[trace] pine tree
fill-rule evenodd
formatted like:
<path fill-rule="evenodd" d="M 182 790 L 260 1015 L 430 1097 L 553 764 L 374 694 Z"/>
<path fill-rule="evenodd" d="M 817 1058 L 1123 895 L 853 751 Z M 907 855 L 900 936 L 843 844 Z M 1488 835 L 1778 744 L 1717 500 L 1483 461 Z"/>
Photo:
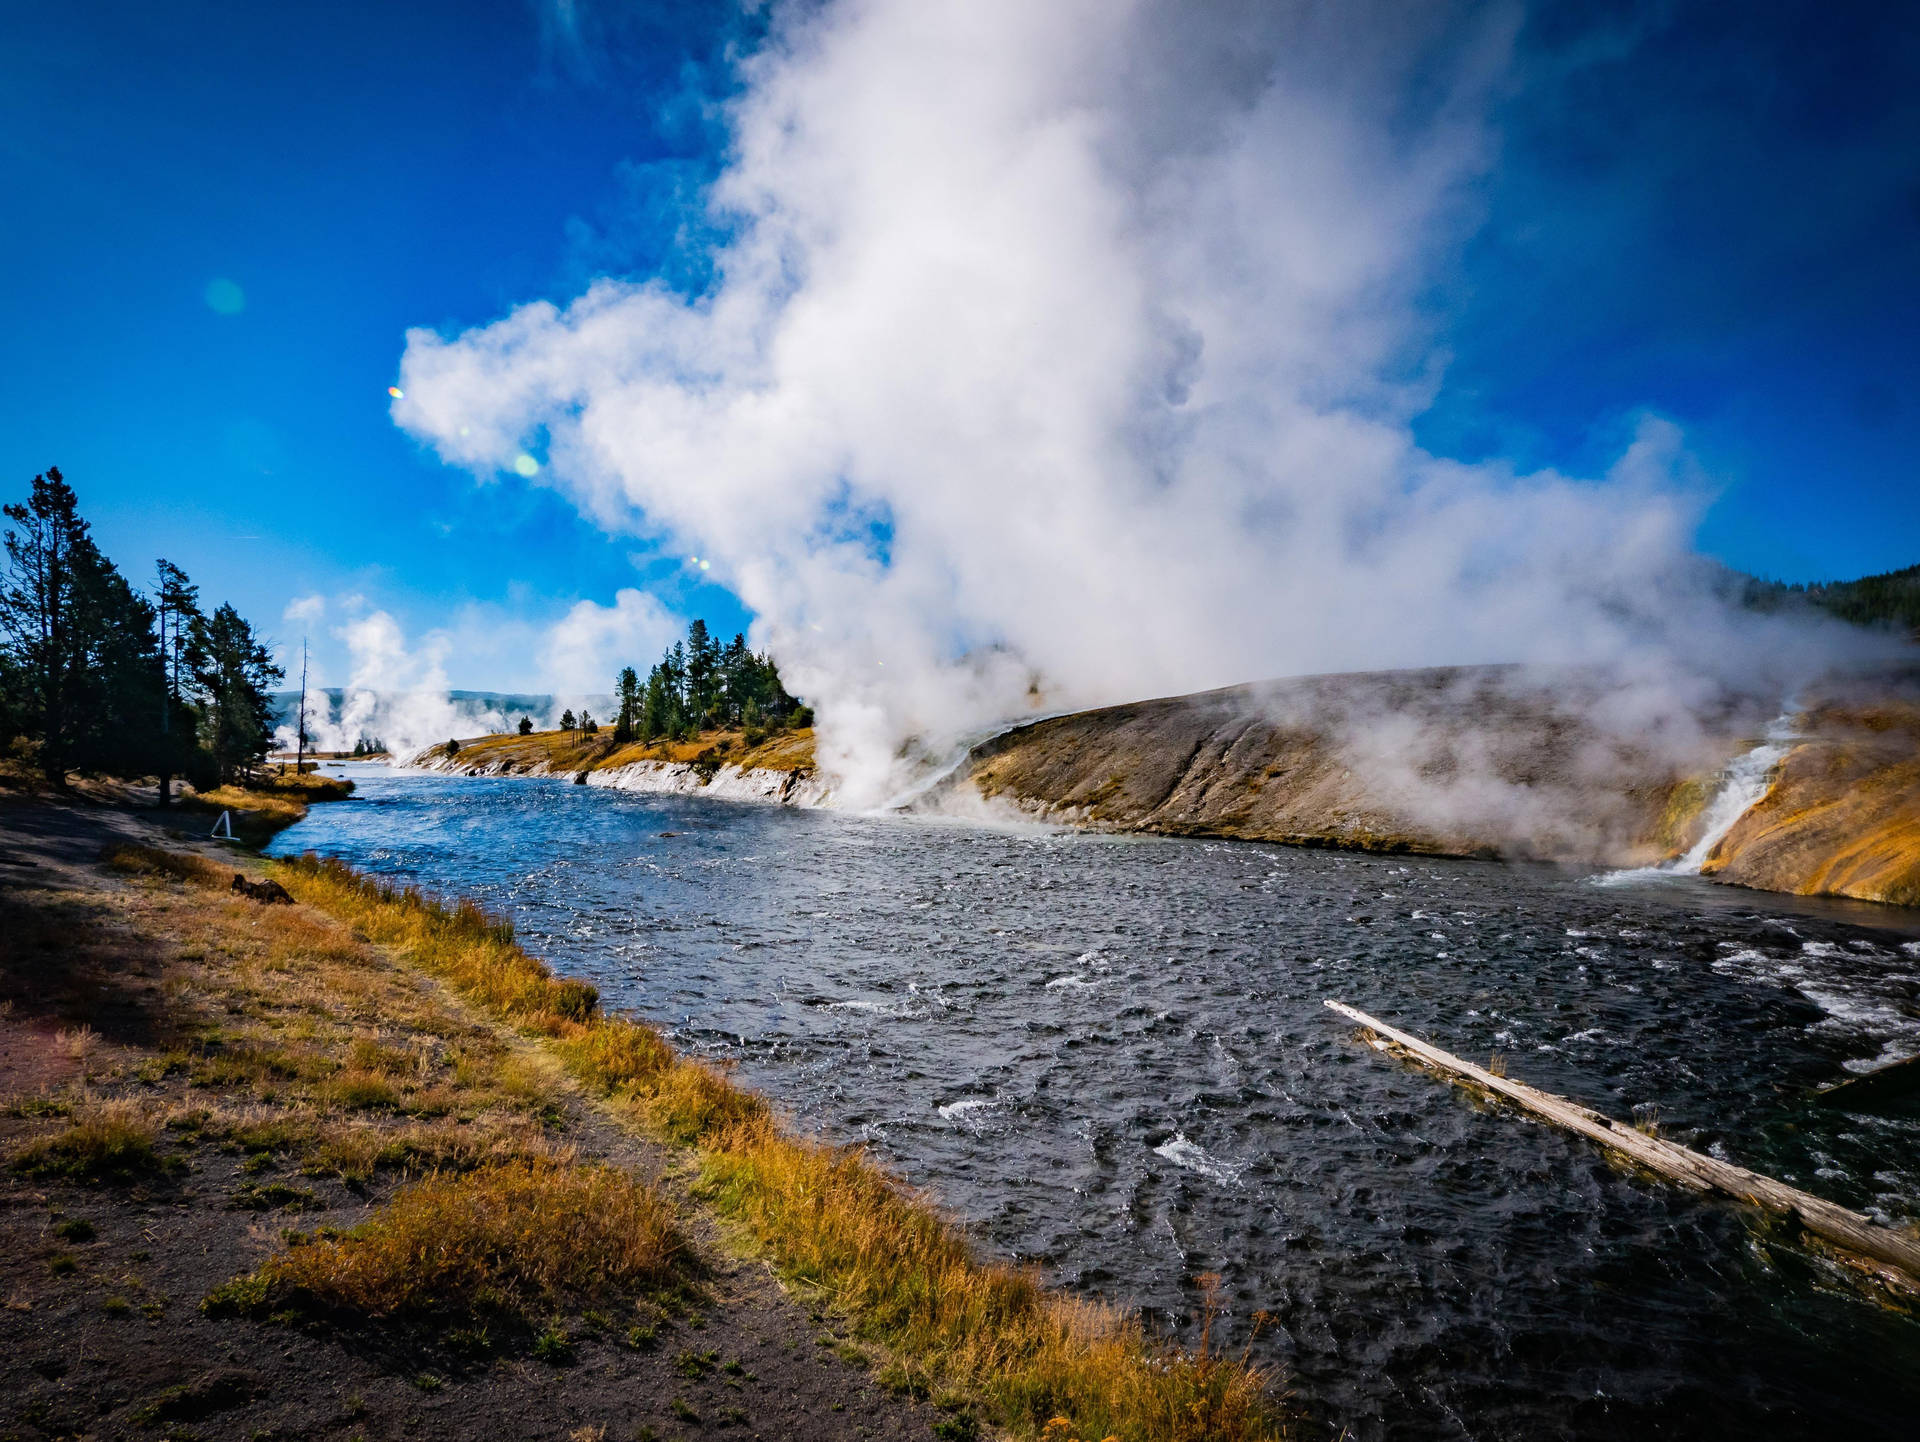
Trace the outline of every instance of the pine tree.
<path fill-rule="evenodd" d="M 565 709 L 559 723 L 561 731 L 572 731 L 575 727 L 575 718 L 571 709 Z"/>
<path fill-rule="evenodd" d="M 753 657 L 747 646 L 744 635 L 737 633 L 721 654 L 719 663 L 720 679 L 720 706 L 725 722 L 737 724 L 744 721 L 746 705 L 755 698 L 752 683 Z"/>
<path fill-rule="evenodd" d="M 698 730 L 709 724 L 720 700 L 721 669 L 721 652 L 703 619 L 695 619 L 689 626 L 686 648 L 686 679 L 687 701 L 693 729 Z"/>
<path fill-rule="evenodd" d="M 198 590 L 180 568 L 162 558 L 157 563 L 156 609 L 159 639 L 164 669 L 164 697 L 160 716 L 159 805 L 170 805 L 170 782 L 175 772 L 191 775 L 202 770 L 195 734 L 195 719 L 192 703 L 194 678 L 203 660 L 197 648 L 206 623 L 198 604 Z"/>
<path fill-rule="evenodd" d="M 220 780 L 226 782 L 249 773 L 262 762 L 271 746 L 273 709 L 269 691 L 285 675 L 248 624 L 231 605 L 222 605 L 203 626 L 203 665 L 198 679 L 204 696 L 201 711 L 200 735 Z"/>
<path fill-rule="evenodd" d="M 670 733 L 673 727 L 672 700 L 667 680 L 662 665 L 656 664 L 651 670 L 645 687 L 639 729 L 640 738 L 650 742 Z"/>
<path fill-rule="evenodd" d="M 529 716 L 523 715 L 518 724 L 518 734 L 522 736 L 530 735 L 535 728 Z"/>
<path fill-rule="evenodd" d="M 633 667 L 629 666 L 622 669 L 617 677 L 618 713 L 613 735 L 616 744 L 626 744 L 634 739 L 641 709 L 640 683 Z"/>
<path fill-rule="evenodd" d="M 78 571 L 97 555 L 86 522 L 78 516 L 77 498 L 56 467 L 44 474 L 34 476 L 27 503 L 6 505 L 4 513 L 19 528 L 6 533 L 7 574 L 0 588 L 0 629 L 4 629 L 10 674 L 18 688 L 19 708 L 29 716 L 41 742 L 40 764 L 48 782 L 64 789 L 72 745 L 72 733 L 84 677 L 85 645 L 77 633 Z"/>
<path fill-rule="evenodd" d="M 160 770 L 163 753 L 160 723 L 166 700 L 164 662 L 155 628 L 156 611 L 97 550 L 88 549 L 76 566 L 73 633 L 81 654 L 81 670 L 76 690 L 77 712 L 71 719 L 68 762 L 76 770 L 137 778 Z"/>

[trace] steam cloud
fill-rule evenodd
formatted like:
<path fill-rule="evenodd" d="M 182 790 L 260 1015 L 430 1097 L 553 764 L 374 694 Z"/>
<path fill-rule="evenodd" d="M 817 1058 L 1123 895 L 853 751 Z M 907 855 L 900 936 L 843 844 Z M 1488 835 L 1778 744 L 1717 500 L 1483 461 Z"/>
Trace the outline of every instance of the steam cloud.
<path fill-rule="evenodd" d="M 563 308 L 541 301 L 458 337 L 410 332 L 395 419 L 450 461 L 487 473 L 544 450 L 543 478 L 604 525 L 653 535 L 705 559 L 760 617 L 754 633 L 821 717 L 821 759 L 853 799 L 887 795 L 903 740 L 955 732 L 1034 705 L 1077 706 L 1290 673 L 1488 661 L 1616 663 L 1640 675 L 1695 674 L 1766 658 L 1785 676 L 1817 660 L 1822 640 L 1725 611 L 1698 581 L 1690 543 L 1706 493 L 1675 426 L 1647 417 L 1606 474 L 1586 479 L 1434 457 L 1415 445 L 1410 424 L 1431 398 L 1439 361 L 1419 296 L 1473 223 L 1474 185 L 1496 158 L 1490 107 L 1510 77 L 1517 7 L 1176 3 L 1172 0 L 844 0 L 782 12 L 730 112 L 733 150 L 707 204 L 727 236 L 707 294 L 605 278 Z"/>
<path fill-rule="evenodd" d="M 342 614 L 332 631 L 351 656 L 351 672 L 337 708 L 322 697 L 309 697 L 308 746 L 319 751 L 350 751 L 359 740 L 381 740 L 399 756 L 447 739 L 510 730 L 526 714 L 543 730 L 556 726 L 562 711 L 588 709 L 608 715 L 613 671 L 607 657 L 648 657 L 661 651 L 684 627 L 653 597 L 630 587 L 619 592 L 612 607 L 579 601 L 558 622 L 542 630 L 491 615 L 475 616 L 410 641 L 399 621 L 385 610 L 369 610 L 361 597 L 302 596 L 286 607 L 285 620 L 318 626 L 331 610 Z M 509 709 L 451 695 L 445 666 L 458 655 L 470 664 L 482 643 L 486 649 L 497 654 L 502 646 L 538 658 L 537 675 L 547 694 L 543 705 L 526 696 Z M 276 744 L 291 751 L 296 733 L 291 720 L 277 728 Z"/>

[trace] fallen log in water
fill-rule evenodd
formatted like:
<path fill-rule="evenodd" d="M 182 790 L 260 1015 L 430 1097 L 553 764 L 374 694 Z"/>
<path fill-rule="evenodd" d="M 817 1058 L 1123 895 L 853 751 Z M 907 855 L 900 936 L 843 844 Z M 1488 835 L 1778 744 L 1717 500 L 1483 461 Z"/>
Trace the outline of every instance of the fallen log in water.
<path fill-rule="evenodd" d="M 1474 1065 L 1341 1002 L 1329 999 L 1324 1004 L 1437 1071 L 1471 1081 L 1566 1129 L 1586 1137 L 1657 1174 L 1703 1192 L 1727 1196 L 1788 1217 L 1810 1233 L 1835 1246 L 1894 1269 L 1908 1287 L 1920 1287 L 1920 1240 L 1884 1226 L 1865 1216 L 1759 1174 L 1621 1124 L 1587 1108 Z"/>
<path fill-rule="evenodd" d="M 1905 1059 L 1846 1080 L 1815 1093 L 1814 1099 L 1818 1104 L 1852 1110 L 1872 1111 L 1889 1104 L 1900 1103 L 1920 1095 L 1920 1056 Z"/>

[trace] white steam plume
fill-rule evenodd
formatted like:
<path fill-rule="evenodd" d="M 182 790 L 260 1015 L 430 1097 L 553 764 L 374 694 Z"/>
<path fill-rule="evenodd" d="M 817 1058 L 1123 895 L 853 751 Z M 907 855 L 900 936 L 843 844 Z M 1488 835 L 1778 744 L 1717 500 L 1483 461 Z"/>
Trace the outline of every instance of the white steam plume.
<path fill-rule="evenodd" d="M 603 524 L 657 533 L 704 558 L 759 616 L 755 636 L 820 713 L 823 762 L 854 800 L 887 794 L 900 742 L 1021 710 L 1037 677 L 1048 705 L 1087 704 L 1289 673 L 1473 661 L 1701 663 L 1759 653 L 1746 624 L 1682 585 L 1703 493 L 1674 426 L 1649 418 L 1608 473 L 1594 480 L 1445 461 L 1415 446 L 1409 424 L 1432 393 L 1432 356 L 1417 296 L 1471 224 L 1471 187 L 1495 156 L 1488 111 L 1505 80 L 1518 8 L 1075 0 L 845 0 L 783 11 L 731 111 L 732 157 L 709 202 L 730 233 L 708 295 L 604 279 L 563 309 L 541 301 L 456 338 L 410 332 L 395 418 L 455 463 L 491 471 L 545 440 L 548 481 Z"/>
<path fill-rule="evenodd" d="M 410 641 L 399 621 L 385 610 L 368 610 L 357 595 L 334 603 L 346 615 L 331 631 L 350 656 L 350 673 L 337 708 L 320 694 L 309 694 L 308 745 L 317 751 L 350 751 L 359 740 L 383 741 L 399 756 L 448 739 L 511 730 L 524 714 L 543 730 L 556 726 L 563 711 L 590 709 L 606 717 L 616 668 L 626 663 L 644 666 L 685 629 L 653 596 L 629 587 L 618 592 L 612 607 L 583 599 L 544 630 L 487 613 Z M 452 695 L 446 667 L 456 661 L 469 671 L 500 662 L 504 647 L 521 667 L 530 655 L 545 704 L 529 694 L 510 706 Z M 327 611 L 326 597 L 308 596 L 291 604 L 287 616 L 316 624 Z M 276 729 L 276 746 L 291 751 L 297 735 L 291 719 Z"/>

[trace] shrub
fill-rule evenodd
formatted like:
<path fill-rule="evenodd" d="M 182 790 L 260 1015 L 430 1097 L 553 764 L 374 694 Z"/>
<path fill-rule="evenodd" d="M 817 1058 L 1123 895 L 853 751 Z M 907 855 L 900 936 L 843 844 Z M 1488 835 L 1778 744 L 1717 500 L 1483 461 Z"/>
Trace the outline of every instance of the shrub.
<path fill-rule="evenodd" d="M 553 1366 L 569 1366 L 576 1358 L 570 1337 L 557 1321 L 542 1329 L 536 1336 L 532 1346 L 532 1353 L 536 1358 Z"/>
<path fill-rule="evenodd" d="M 458 1176 L 436 1176 L 403 1188 L 372 1219 L 347 1234 L 279 1252 L 251 1276 L 228 1286 L 255 1312 L 284 1306 L 378 1317 L 437 1312 L 497 1311 L 526 1320 L 586 1301 L 665 1286 L 674 1280 L 685 1249 L 668 1204 L 652 1187 L 610 1167 L 532 1161 L 488 1167 Z"/>

